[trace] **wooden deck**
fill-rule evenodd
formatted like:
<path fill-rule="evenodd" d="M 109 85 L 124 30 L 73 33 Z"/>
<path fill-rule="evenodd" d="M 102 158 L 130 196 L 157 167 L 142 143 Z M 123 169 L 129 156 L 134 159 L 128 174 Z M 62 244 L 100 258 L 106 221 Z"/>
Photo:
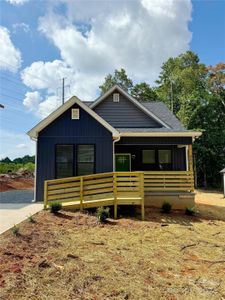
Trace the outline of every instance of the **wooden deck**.
<path fill-rule="evenodd" d="M 113 172 L 74 177 L 45 181 L 44 196 L 44 209 L 48 208 L 50 203 L 56 201 L 60 201 L 63 207 L 79 209 L 89 208 L 103 206 L 114 206 L 114 217 L 117 218 L 117 209 L 118 205 L 141 205 L 142 219 L 144 221 L 144 210 L 145 192 L 190 192 L 194 191 L 194 181 L 193 172 L 189 171 L 150 171 L 148 172 Z"/>

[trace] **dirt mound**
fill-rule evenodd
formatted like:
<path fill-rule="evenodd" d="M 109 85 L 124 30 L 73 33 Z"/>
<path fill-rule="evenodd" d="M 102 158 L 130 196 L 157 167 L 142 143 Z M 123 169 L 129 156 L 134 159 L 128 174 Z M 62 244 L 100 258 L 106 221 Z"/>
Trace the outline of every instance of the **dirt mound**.
<path fill-rule="evenodd" d="M 34 187 L 34 180 L 33 176 L 12 175 L 10 175 L 0 174 L 0 192 L 2 192 L 10 190 L 26 190 L 33 189 Z"/>

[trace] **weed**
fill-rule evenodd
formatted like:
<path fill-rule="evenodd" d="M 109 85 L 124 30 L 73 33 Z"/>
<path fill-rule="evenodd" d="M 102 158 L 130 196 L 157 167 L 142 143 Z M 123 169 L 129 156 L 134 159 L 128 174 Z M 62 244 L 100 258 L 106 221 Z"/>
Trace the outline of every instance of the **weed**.
<path fill-rule="evenodd" d="M 50 204 L 50 209 L 51 213 L 56 213 L 61 210 L 62 206 L 62 203 L 58 201 L 56 201 L 51 203 Z"/>
<path fill-rule="evenodd" d="M 165 202 L 163 203 L 161 208 L 163 213 L 170 213 L 172 208 L 172 206 L 169 202 Z"/>
<path fill-rule="evenodd" d="M 19 234 L 19 226 L 15 225 L 14 225 L 11 230 L 12 230 L 12 233 L 16 236 L 20 235 Z"/>
<path fill-rule="evenodd" d="M 99 207 L 97 210 L 96 214 L 98 219 L 99 219 L 100 222 L 104 223 L 109 216 L 109 211 L 110 211 L 109 207 L 103 208 L 105 207 Z"/>

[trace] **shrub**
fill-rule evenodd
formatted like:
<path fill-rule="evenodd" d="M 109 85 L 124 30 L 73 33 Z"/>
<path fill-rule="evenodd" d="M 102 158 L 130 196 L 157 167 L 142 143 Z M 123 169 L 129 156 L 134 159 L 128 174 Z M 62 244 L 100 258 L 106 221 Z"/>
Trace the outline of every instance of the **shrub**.
<path fill-rule="evenodd" d="M 163 203 L 161 208 L 163 213 L 170 213 L 170 212 L 172 208 L 172 206 L 169 202 L 165 202 Z"/>
<path fill-rule="evenodd" d="M 195 208 L 193 207 L 187 207 L 185 210 L 185 214 L 191 216 L 195 214 Z"/>
<path fill-rule="evenodd" d="M 98 219 L 99 219 L 99 221 L 103 223 L 103 222 L 107 221 L 106 220 L 109 216 L 109 211 L 110 211 L 109 207 L 105 208 L 103 207 L 99 207 L 97 210 L 96 214 Z"/>
<path fill-rule="evenodd" d="M 57 201 L 50 203 L 50 209 L 51 213 L 56 213 L 61 210 L 62 206 L 61 202 Z"/>
<path fill-rule="evenodd" d="M 12 233 L 17 236 L 19 235 L 19 226 L 15 225 L 14 225 L 11 230 L 12 230 Z"/>
<path fill-rule="evenodd" d="M 30 214 L 27 218 L 28 221 L 32 223 L 35 223 L 35 221 L 32 215 Z"/>

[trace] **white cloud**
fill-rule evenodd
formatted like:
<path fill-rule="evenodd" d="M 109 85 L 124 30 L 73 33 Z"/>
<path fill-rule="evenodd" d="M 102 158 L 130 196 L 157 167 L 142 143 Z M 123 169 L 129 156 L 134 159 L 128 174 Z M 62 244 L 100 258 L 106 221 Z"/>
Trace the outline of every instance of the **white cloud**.
<path fill-rule="evenodd" d="M 16 145 L 16 148 L 21 149 L 27 149 L 28 147 L 28 145 L 23 143 L 19 143 L 21 144 Z"/>
<path fill-rule="evenodd" d="M 0 129 L 1 144 L 0 151 L 0 159 L 4 158 L 8 156 L 11 160 L 12 159 L 19 157 L 23 157 L 25 155 L 34 155 L 35 153 L 35 142 L 31 141 L 29 137 L 23 134 L 18 134 L 17 132 L 9 131 L 4 130 Z"/>
<path fill-rule="evenodd" d="M 8 2 L 13 5 L 22 5 L 29 1 L 30 0 L 5 0 Z"/>
<path fill-rule="evenodd" d="M 21 64 L 21 54 L 19 50 L 15 48 L 10 38 L 10 34 L 7 28 L 0 26 L 0 43 L 1 47 L 0 54 L 0 69 L 3 69 L 8 70 L 12 72 L 16 72 L 19 68 Z"/>
<path fill-rule="evenodd" d="M 103 5 L 99 5 L 99 1 L 91 1 L 87 3 L 80 1 L 60 0 L 68 5 L 69 19 L 51 13 L 46 16 L 41 18 L 39 27 L 40 31 L 48 37 L 60 51 L 62 59 L 71 67 L 85 75 L 88 83 L 90 77 L 96 76 L 101 80 L 108 72 L 112 72 L 116 68 L 124 67 L 130 76 L 137 80 L 145 80 L 152 83 L 156 78 L 163 62 L 171 56 L 175 56 L 188 49 L 191 38 L 191 34 L 188 29 L 188 22 L 191 18 L 191 14 L 192 8 L 190 0 L 185 0 L 181 1 L 173 0 L 111 1 L 104 1 Z M 78 24 L 78 21 L 86 24 L 87 30 L 82 32 Z"/>
<path fill-rule="evenodd" d="M 157 79 L 162 63 L 172 56 L 176 56 L 188 49 L 191 38 L 191 33 L 188 29 L 188 23 L 191 19 L 192 6 L 190 0 L 166 0 L 99 1 L 60 0 L 52 2 L 52 5 L 64 4 L 68 11 L 64 16 L 53 13 L 54 9 L 39 20 L 39 29 L 60 51 L 61 59 L 50 62 L 36 62 L 22 72 L 23 82 L 32 89 L 47 89 L 47 94 L 56 95 L 56 88 L 60 86 L 60 79 L 66 76 L 66 82 L 70 84 L 71 93 L 76 95 L 83 100 L 94 99 L 97 95 L 98 87 L 103 81 L 105 76 L 119 68 L 125 68 L 129 76 L 136 81 L 145 81 L 151 84 Z M 51 101 L 57 101 L 53 98 L 40 99 L 36 113 L 43 115 L 44 109 L 52 108 Z M 36 78 L 28 74 L 34 74 L 42 80 Z"/>
<path fill-rule="evenodd" d="M 49 95 L 46 97 L 44 99 L 38 91 L 33 91 L 35 92 L 27 92 L 23 101 L 23 103 L 27 110 L 33 113 L 37 116 L 43 118 L 47 116 L 59 106 L 58 99 L 59 98 L 55 95 Z"/>
<path fill-rule="evenodd" d="M 12 25 L 13 29 L 13 33 L 15 33 L 19 30 L 21 30 L 25 32 L 26 33 L 30 32 L 30 28 L 29 24 L 22 22 L 20 23 L 15 23 Z"/>

